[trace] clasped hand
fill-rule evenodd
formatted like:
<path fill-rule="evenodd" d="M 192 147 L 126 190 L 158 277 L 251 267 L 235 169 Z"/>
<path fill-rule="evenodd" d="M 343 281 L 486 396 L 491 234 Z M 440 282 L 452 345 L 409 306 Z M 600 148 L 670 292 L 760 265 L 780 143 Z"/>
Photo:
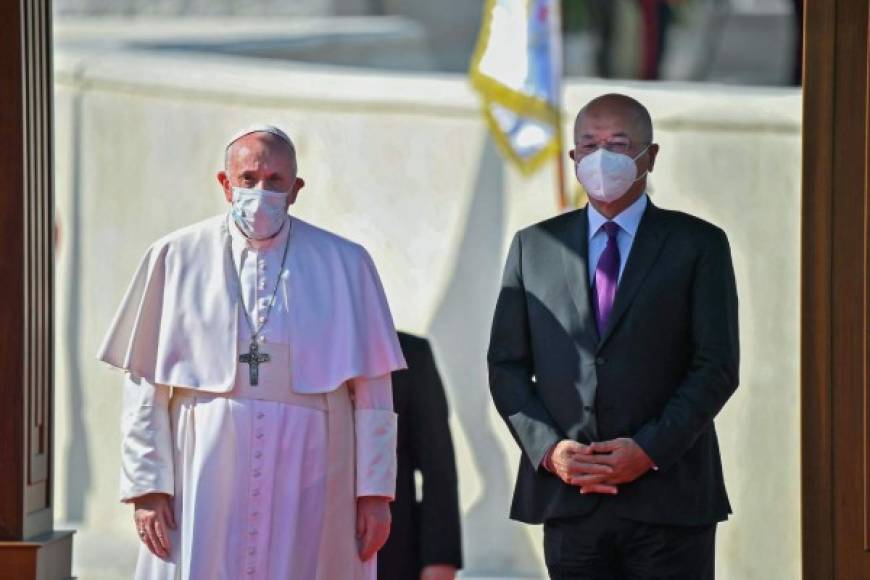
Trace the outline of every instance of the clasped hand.
<path fill-rule="evenodd" d="M 633 481 L 653 467 L 653 462 L 640 446 L 631 438 L 619 438 L 608 441 L 597 442 L 587 445 L 570 440 L 563 440 L 556 444 L 551 455 L 552 471 L 567 484 L 579 487 L 581 493 L 617 494 L 619 485 Z"/>

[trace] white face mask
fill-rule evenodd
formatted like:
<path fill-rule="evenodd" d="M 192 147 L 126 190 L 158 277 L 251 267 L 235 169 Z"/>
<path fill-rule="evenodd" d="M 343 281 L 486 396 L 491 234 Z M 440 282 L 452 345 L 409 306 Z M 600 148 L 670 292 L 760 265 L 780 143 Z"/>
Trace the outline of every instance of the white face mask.
<path fill-rule="evenodd" d="M 645 176 L 648 172 L 638 176 L 635 160 L 646 152 L 649 145 L 633 158 L 621 153 L 613 153 L 601 147 L 593 153 L 586 156 L 575 164 L 576 177 L 583 186 L 590 197 L 602 202 L 611 203 L 619 199 L 629 190 L 633 183 Z"/>
<path fill-rule="evenodd" d="M 287 193 L 251 188 L 233 187 L 232 207 L 231 214 L 234 221 L 246 237 L 256 240 L 262 240 L 270 238 L 277 234 L 281 228 L 287 215 Z"/>

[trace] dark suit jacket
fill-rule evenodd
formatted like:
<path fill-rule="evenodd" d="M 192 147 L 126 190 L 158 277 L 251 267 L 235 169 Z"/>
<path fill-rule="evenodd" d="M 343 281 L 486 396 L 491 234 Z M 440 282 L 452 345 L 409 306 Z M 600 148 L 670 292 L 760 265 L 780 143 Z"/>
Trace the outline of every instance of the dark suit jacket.
<path fill-rule="evenodd" d="M 397 453 L 398 467 L 396 497 L 391 506 L 393 520 L 389 540 L 378 554 L 378 578 L 382 580 L 418 580 L 422 567 L 433 564 L 447 564 L 462 568 L 460 521 L 456 472 L 453 447 L 448 422 L 448 407 L 444 390 L 429 343 L 424 339 L 399 332 L 400 343 L 408 366 L 408 370 L 393 372 L 393 392 L 395 409 L 398 415 L 398 438 Z M 415 471 L 420 471 L 423 482 L 423 496 L 421 501 L 416 498 Z"/>
<path fill-rule="evenodd" d="M 713 225 L 686 214 L 657 208 L 650 203 L 641 221 L 618 288 L 608 327 L 599 338 L 593 313 L 587 261 L 587 216 L 586 207 L 545 221 L 518 232 L 512 242 L 495 311 L 488 357 L 491 391 L 496 407 L 523 451 L 510 516 L 534 524 L 552 518 L 584 515 L 607 500 L 621 516 L 644 522 L 680 525 L 703 525 L 726 519 L 731 510 L 726 494 L 713 418 L 737 387 L 739 350 L 736 289 L 729 247 L 725 234 Z M 549 449 L 563 437 L 585 443 L 631 436 L 660 468 L 620 487 L 618 496 L 582 495 L 539 465 Z"/>

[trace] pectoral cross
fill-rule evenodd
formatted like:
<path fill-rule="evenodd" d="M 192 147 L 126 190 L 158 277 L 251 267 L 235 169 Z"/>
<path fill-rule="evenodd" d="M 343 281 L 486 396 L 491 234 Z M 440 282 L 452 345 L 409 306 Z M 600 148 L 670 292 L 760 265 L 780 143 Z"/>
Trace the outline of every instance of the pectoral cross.
<path fill-rule="evenodd" d="M 255 340 L 252 340 L 250 347 L 250 352 L 239 355 L 239 362 L 249 365 L 249 377 L 251 386 L 257 386 L 259 377 L 259 365 L 270 361 L 270 355 L 267 353 L 259 353 L 259 347 Z"/>

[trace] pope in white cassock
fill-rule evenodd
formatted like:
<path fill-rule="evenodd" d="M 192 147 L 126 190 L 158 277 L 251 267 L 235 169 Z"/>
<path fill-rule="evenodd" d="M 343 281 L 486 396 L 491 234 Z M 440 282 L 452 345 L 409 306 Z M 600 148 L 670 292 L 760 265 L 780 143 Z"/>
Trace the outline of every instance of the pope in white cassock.
<path fill-rule="evenodd" d="M 103 343 L 98 358 L 125 372 L 121 488 L 121 500 L 135 505 L 134 518 L 142 543 L 135 576 L 136 580 L 366 580 L 376 578 L 375 554 L 388 537 L 395 482 L 396 417 L 393 411 L 390 372 L 405 367 L 386 299 L 372 260 L 362 247 L 287 214 L 304 183 L 298 176 L 295 149 L 289 137 L 277 127 L 263 125 L 239 133 L 227 144 L 225 170 L 217 175 L 231 208 L 228 212 L 167 235 L 148 248 Z"/>

